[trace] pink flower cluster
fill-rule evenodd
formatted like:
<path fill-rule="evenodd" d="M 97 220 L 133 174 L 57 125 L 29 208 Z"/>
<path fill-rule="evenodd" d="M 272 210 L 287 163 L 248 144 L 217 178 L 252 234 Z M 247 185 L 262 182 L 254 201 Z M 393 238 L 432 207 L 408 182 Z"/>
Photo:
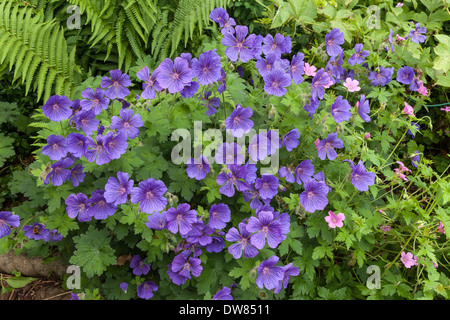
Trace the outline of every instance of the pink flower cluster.
<path fill-rule="evenodd" d="M 409 181 L 406 176 L 403 172 L 411 172 L 411 170 L 404 166 L 404 164 L 400 161 L 395 161 L 401 166 L 398 168 L 394 169 L 395 173 L 395 176 L 399 178 L 404 180 L 405 181 Z"/>

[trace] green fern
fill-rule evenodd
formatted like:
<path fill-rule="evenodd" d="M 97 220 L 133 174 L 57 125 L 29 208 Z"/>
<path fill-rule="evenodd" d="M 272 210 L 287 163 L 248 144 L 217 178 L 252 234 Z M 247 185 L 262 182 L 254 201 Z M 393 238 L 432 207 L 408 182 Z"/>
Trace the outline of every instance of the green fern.
<path fill-rule="evenodd" d="M 170 55 L 173 55 L 178 47 L 184 35 L 184 46 L 186 46 L 189 40 L 193 38 L 196 27 L 198 28 L 199 33 L 203 33 L 203 27 L 210 24 L 209 17 L 210 12 L 215 8 L 220 7 L 226 8 L 231 1 L 232 0 L 180 0 L 176 10 L 173 23 L 171 27 L 171 50 Z"/>
<path fill-rule="evenodd" d="M 44 17 L 41 11 L 35 13 L 32 8 L 21 7 L 10 2 L 1 2 L 0 7 L 0 45 L 2 49 L 0 60 L 1 65 L 5 64 L 9 65 L 9 70 L 14 69 L 14 82 L 21 80 L 21 84 L 25 84 L 26 94 L 31 89 L 36 90 L 38 102 L 42 97 L 45 101 L 51 94 L 65 95 L 71 98 L 74 90 L 79 82 L 79 76 L 75 71 L 75 50 L 69 55 L 67 49 L 67 45 L 62 28 L 54 21 L 44 22 Z"/>

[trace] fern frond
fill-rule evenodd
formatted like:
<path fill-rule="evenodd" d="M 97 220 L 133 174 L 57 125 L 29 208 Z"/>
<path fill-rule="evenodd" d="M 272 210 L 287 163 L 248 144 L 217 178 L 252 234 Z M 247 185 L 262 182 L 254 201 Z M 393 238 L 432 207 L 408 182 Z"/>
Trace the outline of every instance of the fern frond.
<path fill-rule="evenodd" d="M 78 81 L 74 72 L 75 64 L 74 56 L 69 57 L 67 53 L 67 45 L 63 30 L 55 21 L 43 22 L 43 13 L 40 11 L 36 13 L 33 8 L 19 6 L 10 1 L 0 3 L 0 45 L 2 49 L 0 60 L 1 65 L 8 65 L 10 70 L 14 69 L 14 82 L 21 80 L 27 94 L 31 88 L 36 91 L 38 102 L 42 97 L 45 101 L 51 94 L 67 95 L 70 99 Z M 54 89 L 55 82 L 59 84 Z"/>

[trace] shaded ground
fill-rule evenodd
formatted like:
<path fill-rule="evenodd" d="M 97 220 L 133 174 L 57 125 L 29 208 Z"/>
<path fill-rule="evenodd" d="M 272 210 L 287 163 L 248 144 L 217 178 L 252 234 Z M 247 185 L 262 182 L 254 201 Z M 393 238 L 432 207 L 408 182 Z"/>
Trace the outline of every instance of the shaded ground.
<path fill-rule="evenodd" d="M 60 280 L 44 279 L 37 279 L 32 282 L 26 285 L 22 288 L 12 289 L 12 291 L 0 295 L 0 300 L 68 300 L 72 297 L 70 295 L 71 291 L 67 291 L 62 288 Z M 1 276 L 4 280 L 2 282 L 2 287 L 10 287 L 6 282 L 6 279 L 11 278 L 15 276 L 5 274 L 1 274 Z"/>
<path fill-rule="evenodd" d="M 29 257 L 25 254 L 16 255 L 12 250 L 6 254 L 0 256 L 0 293 L 0 300 L 67 300 L 71 298 L 71 291 L 63 290 L 61 280 L 66 271 L 67 267 L 58 260 L 51 262 L 45 262 L 41 257 Z M 21 285 L 15 285 L 16 288 L 11 287 L 7 281 L 13 282 L 18 279 L 13 275 L 20 272 L 20 276 L 28 279 L 35 278 L 33 282 L 26 281 Z M 6 290 L 1 290 L 3 287 Z"/>

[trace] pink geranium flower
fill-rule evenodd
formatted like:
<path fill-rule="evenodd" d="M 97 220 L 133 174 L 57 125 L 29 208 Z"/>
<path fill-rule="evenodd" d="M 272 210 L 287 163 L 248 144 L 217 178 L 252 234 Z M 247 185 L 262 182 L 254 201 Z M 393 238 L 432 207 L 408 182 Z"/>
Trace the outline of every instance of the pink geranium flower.
<path fill-rule="evenodd" d="M 406 268 L 410 268 L 413 266 L 419 265 L 418 264 L 418 258 L 415 256 L 410 252 L 406 253 L 404 251 L 401 253 L 401 257 L 400 259 L 405 266 Z"/>
<path fill-rule="evenodd" d="M 316 74 L 316 72 L 317 68 L 315 66 L 311 65 L 310 65 L 307 63 L 305 63 L 304 66 L 304 71 L 307 76 L 312 76 L 313 78 Z"/>
<path fill-rule="evenodd" d="M 440 110 L 448 112 L 450 112 L 450 106 L 446 106 L 445 108 L 441 108 Z"/>
<path fill-rule="evenodd" d="M 444 229 L 444 224 L 443 226 L 442 220 L 439 224 L 438 229 L 437 227 L 436 231 L 444 234 L 446 233 Z"/>
<path fill-rule="evenodd" d="M 422 95 L 424 96 L 428 96 L 428 89 L 423 85 L 423 81 L 419 81 L 419 87 L 417 91 Z"/>
<path fill-rule="evenodd" d="M 361 88 L 357 85 L 359 85 L 359 81 L 357 80 L 353 80 L 349 77 L 348 77 L 345 82 L 344 85 L 350 93 L 351 92 L 356 92 L 361 90 Z"/>
<path fill-rule="evenodd" d="M 414 117 L 415 117 L 414 111 L 413 107 L 408 104 L 409 103 L 404 102 L 405 107 L 404 108 L 402 111 L 403 114 L 410 115 Z"/>
<path fill-rule="evenodd" d="M 338 227 L 339 228 L 343 226 L 343 221 L 345 220 L 345 216 L 343 213 L 339 213 L 336 215 L 331 211 L 329 211 L 328 216 L 325 217 L 325 221 L 328 223 L 329 227 L 334 229 L 334 228 Z"/>

